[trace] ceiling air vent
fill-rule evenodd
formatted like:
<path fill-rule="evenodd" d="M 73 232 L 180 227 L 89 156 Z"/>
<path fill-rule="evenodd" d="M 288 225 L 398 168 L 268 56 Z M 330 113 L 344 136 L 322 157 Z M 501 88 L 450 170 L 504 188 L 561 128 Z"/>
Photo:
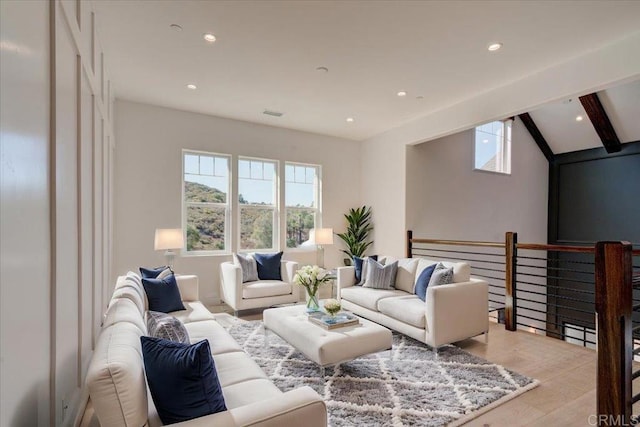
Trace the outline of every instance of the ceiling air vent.
<path fill-rule="evenodd" d="M 275 117 L 279 117 L 283 116 L 283 113 L 275 111 L 269 110 L 265 110 L 264 109 L 263 114 L 273 116 Z"/>

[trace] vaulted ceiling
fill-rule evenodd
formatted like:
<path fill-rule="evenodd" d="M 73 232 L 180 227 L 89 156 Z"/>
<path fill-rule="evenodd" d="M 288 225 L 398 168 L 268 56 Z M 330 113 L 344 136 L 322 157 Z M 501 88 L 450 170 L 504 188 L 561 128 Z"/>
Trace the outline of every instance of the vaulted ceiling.
<path fill-rule="evenodd" d="M 416 2 L 412 1 L 149 1 L 102 0 L 95 2 L 106 61 L 118 98 L 357 140 L 363 140 L 535 73 L 562 62 L 640 33 L 640 1 L 543 2 L 523 1 Z M 554 127 L 576 113 L 577 103 L 549 107 L 532 112 L 557 152 L 574 150 L 573 141 L 584 136 L 591 146 L 597 142 L 587 129 L 581 136 L 569 137 Z M 621 139 L 634 138 L 636 123 L 619 127 Z M 613 89 L 603 96 L 603 104 L 615 104 L 622 93 Z M 500 50 L 491 53 L 486 47 L 495 41 L 504 44 Z M 202 34 L 210 32 L 216 36 L 215 44 L 204 42 Z M 264 115 L 264 109 L 285 113 L 280 117 Z M 626 121 L 622 111 L 611 121 Z M 196 84 L 197 90 L 186 89 L 186 84 Z M 181 32 L 171 28 L 172 23 L 181 26 Z M 407 91 L 407 96 L 397 96 L 398 91 Z M 325 66 L 328 72 L 316 68 Z"/>
<path fill-rule="evenodd" d="M 530 112 L 531 117 L 548 144 L 554 154 L 558 154 L 592 148 L 602 147 L 603 143 L 579 98 L 577 97 L 549 104 Z M 640 141 L 640 80 L 620 85 L 598 92 L 597 95 L 607 116 L 621 143 Z"/>

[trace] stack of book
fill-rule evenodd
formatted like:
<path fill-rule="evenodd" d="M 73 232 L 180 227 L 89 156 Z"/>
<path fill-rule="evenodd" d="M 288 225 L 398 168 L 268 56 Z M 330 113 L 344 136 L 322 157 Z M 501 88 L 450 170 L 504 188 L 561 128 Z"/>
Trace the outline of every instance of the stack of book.
<path fill-rule="evenodd" d="M 354 315 L 350 313 L 346 312 L 338 312 L 335 316 L 331 316 L 323 312 L 316 312 L 314 313 L 310 313 L 308 317 L 309 321 L 324 328 L 329 330 L 349 326 L 353 326 L 359 324 L 359 319 Z"/>

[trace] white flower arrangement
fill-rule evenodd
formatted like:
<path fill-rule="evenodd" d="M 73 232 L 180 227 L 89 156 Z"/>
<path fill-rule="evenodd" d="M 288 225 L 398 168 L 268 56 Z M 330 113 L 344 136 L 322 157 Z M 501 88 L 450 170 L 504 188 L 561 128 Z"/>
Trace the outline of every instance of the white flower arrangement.
<path fill-rule="evenodd" d="M 319 286 L 334 279 L 327 271 L 321 268 L 316 265 L 312 266 L 307 265 L 299 269 L 294 276 L 293 281 L 296 285 L 304 286 L 310 296 L 315 296 L 318 290 Z"/>
<path fill-rule="evenodd" d="M 341 305 L 340 302 L 335 299 L 329 299 L 324 302 L 324 308 L 327 312 L 329 315 L 333 316 L 338 313 L 341 309 Z"/>

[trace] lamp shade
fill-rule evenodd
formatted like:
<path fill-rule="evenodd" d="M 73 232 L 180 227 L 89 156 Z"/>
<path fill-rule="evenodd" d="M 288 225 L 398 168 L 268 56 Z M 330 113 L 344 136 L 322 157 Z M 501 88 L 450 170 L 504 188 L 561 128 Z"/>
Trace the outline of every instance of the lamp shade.
<path fill-rule="evenodd" d="M 184 244 L 183 234 L 182 229 L 156 229 L 155 233 L 155 237 L 154 246 L 155 250 L 163 250 L 178 249 L 183 248 Z"/>
<path fill-rule="evenodd" d="M 314 244 L 319 245 L 330 245 L 334 243 L 333 236 L 333 228 L 317 228 L 310 231 L 310 239 Z"/>

